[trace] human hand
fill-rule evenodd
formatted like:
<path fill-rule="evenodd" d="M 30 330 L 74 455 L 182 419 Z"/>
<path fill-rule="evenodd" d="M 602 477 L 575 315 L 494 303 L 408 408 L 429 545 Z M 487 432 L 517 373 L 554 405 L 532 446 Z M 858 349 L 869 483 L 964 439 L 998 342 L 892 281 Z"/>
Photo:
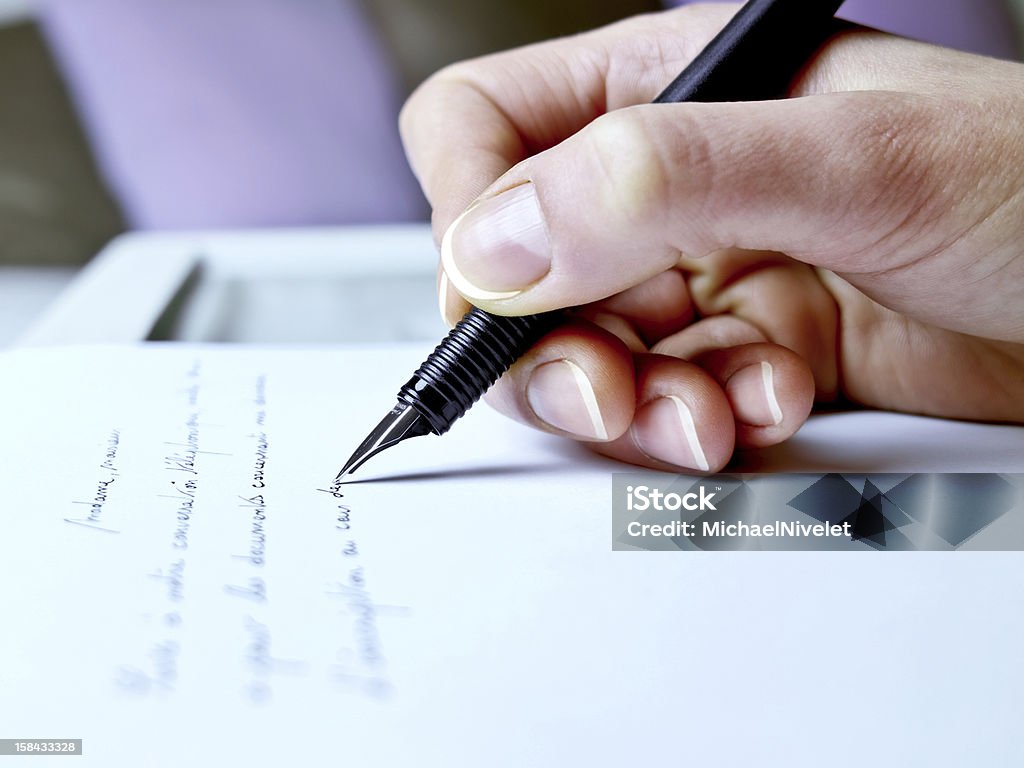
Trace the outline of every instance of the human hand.
<path fill-rule="evenodd" d="M 638 465 L 718 471 L 736 448 L 766 447 L 787 439 L 805 422 L 813 403 L 844 399 L 875 408 L 977 420 L 1024 422 L 1024 66 L 963 54 L 852 27 L 834 38 L 795 81 L 791 100 L 745 104 L 647 104 L 730 18 L 738 6 L 714 4 L 643 16 L 598 31 L 455 65 L 433 76 L 412 96 L 401 114 L 406 152 L 434 209 L 434 233 L 443 243 L 439 288 L 445 319 L 454 323 L 472 303 L 496 314 L 525 314 L 576 306 L 565 325 L 542 339 L 488 394 L 489 402 L 512 418 L 589 443 L 597 451 Z"/>

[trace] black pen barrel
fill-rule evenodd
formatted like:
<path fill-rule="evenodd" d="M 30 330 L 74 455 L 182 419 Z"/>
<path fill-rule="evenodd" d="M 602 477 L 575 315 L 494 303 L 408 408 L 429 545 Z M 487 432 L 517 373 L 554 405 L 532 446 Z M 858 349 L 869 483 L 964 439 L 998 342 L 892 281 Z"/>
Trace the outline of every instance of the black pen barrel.
<path fill-rule="evenodd" d="M 514 317 L 494 315 L 474 307 L 463 317 L 399 391 L 398 399 L 414 408 L 426 418 L 436 434 L 444 434 L 522 354 L 559 322 L 562 312 Z"/>
<path fill-rule="evenodd" d="M 795 75 L 836 28 L 833 17 L 845 0 L 749 0 L 726 26 L 656 99 L 653 103 L 754 101 L 775 99 L 785 96 Z"/>

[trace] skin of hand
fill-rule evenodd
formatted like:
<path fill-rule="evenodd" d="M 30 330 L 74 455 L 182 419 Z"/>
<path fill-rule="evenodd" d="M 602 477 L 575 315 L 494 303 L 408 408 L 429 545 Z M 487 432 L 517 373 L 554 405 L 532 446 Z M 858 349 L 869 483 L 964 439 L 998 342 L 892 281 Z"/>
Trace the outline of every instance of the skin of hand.
<path fill-rule="evenodd" d="M 488 393 L 490 403 L 513 419 L 584 442 L 603 454 L 651 468 L 719 471 L 738 449 L 771 446 L 795 434 L 816 402 L 846 401 L 869 407 L 960 419 L 1024 422 L 1024 65 L 969 55 L 850 26 L 835 34 L 795 80 L 789 100 L 742 104 L 648 104 L 730 19 L 737 5 L 699 5 L 635 18 L 589 33 L 453 65 L 427 80 L 402 109 L 401 130 L 411 163 L 434 210 L 433 225 L 442 253 L 438 290 L 444 316 L 451 325 L 473 304 L 496 314 L 516 315 L 573 306 L 566 323 L 536 344 Z"/>

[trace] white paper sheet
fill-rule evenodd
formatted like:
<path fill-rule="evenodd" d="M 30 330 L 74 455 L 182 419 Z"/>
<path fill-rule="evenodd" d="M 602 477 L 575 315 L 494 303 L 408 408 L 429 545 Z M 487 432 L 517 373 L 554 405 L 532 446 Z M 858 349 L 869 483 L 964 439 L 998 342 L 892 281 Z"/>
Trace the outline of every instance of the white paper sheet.
<path fill-rule="evenodd" d="M 609 475 L 623 467 L 504 420 L 481 405 L 443 438 L 418 438 L 374 458 L 336 498 L 323 491 L 342 461 L 392 403 L 393 393 L 426 351 L 416 348 L 284 351 L 150 346 L 19 351 L 0 355 L 0 485 L 0 738 L 84 738 L 84 758 L 32 757 L 30 765 L 161 766 L 202 765 L 508 766 L 710 765 L 1013 764 L 1024 756 L 1017 732 L 1023 664 L 1020 554 L 897 555 L 612 553 Z M 857 471 L 929 469 L 924 446 L 940 444 L 948 470 L 1024 471 L 1024 430 L 869 415 L 860 430 L 844 414 L 813 422 L 788 453 L 759 458 L 776 469 L 808 456 L 823 470 L 831 430 Z M 867 466 L 871 442 L 880 446 L 881 465 Z M 877 436 L 896 424 L 889 444 Z"/>

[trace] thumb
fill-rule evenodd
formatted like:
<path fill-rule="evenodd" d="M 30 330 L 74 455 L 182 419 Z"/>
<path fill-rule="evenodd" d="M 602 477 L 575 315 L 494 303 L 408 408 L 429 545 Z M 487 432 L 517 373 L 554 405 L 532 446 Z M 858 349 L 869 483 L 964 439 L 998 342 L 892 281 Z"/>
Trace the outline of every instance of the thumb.
<path fill-rule="evenodd" d="M 633 107 L 604 115 L 564 142 L 513 167 L 451 225 L 442 242 L 442 263 L 451 284 L 471 302 L 497 314 L 528 314 L 595 301 L 624 290 L 676 265 L 681 253 L 695 258 L 723 248 L 779 251 L 809 263 L 850 274 L 889 274 L 939 248 L 959 225 L 967 230 L 970 211 L 959 211 L 948 165 L 937 154 L 935 136 L 949 138 L 951 129 L 935 124 L 944 114 L 929 98 L 901 93 L 858 92 L 749 104 L 662 104 Z M 896 299 L 907 299 L 901 273 L 883 281 Z"/>

